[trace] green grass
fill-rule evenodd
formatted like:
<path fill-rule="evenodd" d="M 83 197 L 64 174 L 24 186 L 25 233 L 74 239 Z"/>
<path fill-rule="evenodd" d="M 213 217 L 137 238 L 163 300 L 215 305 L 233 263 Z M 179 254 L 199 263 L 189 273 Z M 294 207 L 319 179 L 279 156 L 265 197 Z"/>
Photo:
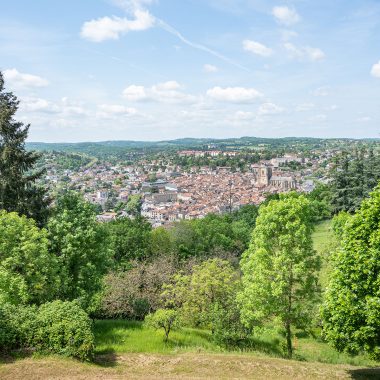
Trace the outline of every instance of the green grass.
<path fill-rule="evenodd" d="M 331 220 L 326 220 L 317 224 L 314 231 L 312 236 L 313 240 L 314 249 L 319 253 L 322 259 L 322 265 L 319 278 L 323 290 L 328 284 L 329 273 L 331 269 L 330 262 L 330 258 L 331 254 L 334 250 L 336 248 L 337 242 L 331 227 Z"/>
<path fill-rule="evenodd" d="M 97 320 L 95 324 L 96 354 L 117 353 L 142 353 L 157 354 L 198 353 L 202 352 L 213 353 L 238 353 L 263 357 L 283 357 L 281 345 L 284 339 L 279 330 L 272 328 L 264 328 L 256 331 L 255 335 L 251 338 L 247 347 L 243 348 L 227 350 L 218 346 L 212 341 L 211 333 L 206 330 L 186 328 L 170 333 L 169 341 L 165 343 L 163 337 L 163 332 L 150 329 L 145 327 L 142 322 L 121 320 Z M 298 332 L 294 341 L 295 349 L 294 358 L 302 361 L 327 363 L 332 364 L 346 364 L 368 366 L 375 366 L 376 362 L 363 355 L 353 357 L 343 353 L 339 353 L 319 338 L 319 331 L 312 337 L 302 332 Z"/>
<path fill-rule="evenodd" d="M 171 331 L 169 340 L 166 344 L 163 339 L 164 336 L 163 331 L 159 331 L 144 327 L 142 322 L 121 320 L 102 320 L 95 322 L 95 327 L 96 349 L 98 353 L 112 352 L 129 353 L 127 352 L 140 353 L 159 353 L 164 354 L 168 353 L 191 352 L 219 352 L 222 350 L 212 342 L 210 332 L 206 330 L 188 328 L 184 328 L 178 331 Z"/>

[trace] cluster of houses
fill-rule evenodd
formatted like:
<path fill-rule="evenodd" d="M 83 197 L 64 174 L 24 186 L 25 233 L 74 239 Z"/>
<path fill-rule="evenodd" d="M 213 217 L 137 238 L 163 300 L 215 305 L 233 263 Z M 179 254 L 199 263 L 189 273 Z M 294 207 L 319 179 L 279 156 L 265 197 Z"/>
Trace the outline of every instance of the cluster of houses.
<path fill-rule="evenodd" d="M 207 166 L 194 168 L 185 171 L 181 168 L 168 162 L 140 162 L 134 165 L 126 165 L 120 164 L 113 166 L 105 164 L 98 164 L 80 171 L 64 173 L 70 187 L 83 192 L 87 200 L 99 206 L 99 220 L 104 221 L 112 220 L 120 215 L 126 216 L 125 207 L 115 211 L 115 204 L 126 204 L 131 195 L 139 195 L 141 200 L 141 214 L 149 220 L 153 226 L 165 225 L 179 220 L 186 219 L 202 218 L 209 213 L 220 213 L 233 211 L 246 204 L 260 204 L 269 193 L 285 192 L 290 190 L 311 191 L 314 187 L 313 181 L 306 181 L 304 176 L 313 172 L 311 165 L 306 166 L 307 161 L 294 155 L 286 155 L 281 157 L 251 165 L 247 172 L 233 171 L 228 167 L 222 167 L 212 168 Z M 234 155 L 238 152 L 224 152 L 216 150 L 210 150 L 206 152 L 198 151 L 179 151 L 179 155 L 215 154 Z M 285 165 L 290 162 L 298 162 L 302 167 L 303 171 L 285 171 Z M 55 173 L 49 173 L 50 177 L 54 178 Z"/>

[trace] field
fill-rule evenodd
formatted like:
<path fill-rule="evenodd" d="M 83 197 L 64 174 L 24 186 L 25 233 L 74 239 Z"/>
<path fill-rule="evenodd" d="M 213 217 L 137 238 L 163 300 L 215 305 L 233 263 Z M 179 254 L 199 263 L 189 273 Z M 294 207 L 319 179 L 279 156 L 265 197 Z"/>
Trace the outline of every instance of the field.
<path fill-rule="evenodd" d="M 376 363 L 364 356 L 351 357 L 345 354 L 338 353 L 321 339 L 319 330 L 309 333 L 297 332 L 294 340 L 296 361 L 283 359 L 281 344 L 283 338 L 278 330 L 273 327 L 259 330 L 252 338 L 248 347 L 228 351 L 213 343 L 210 332 L 205 330 L 185 328 L 171 333 L 168 344 L 163 342 L 163 332 L 147 329 L 141 322 L 119 321 L 95 321 L 96 351 L 95 363 L 80 363 L 74 360 L 55 357 L 47 357 L 5 358 L 0 366 L 0 379 L 22 379 L 27 374 L 28 379 L 172 379 L 341 379 L 380 379 L 380 368 L 376 368 Z M 324 258 L 321 276 L 322 288 L 326 285 L 329 267 L 327 260 L 329 249 L 334 243 L 329 221 L 318 224 L 313 237 L 315 249 L 319 251 Z"/>

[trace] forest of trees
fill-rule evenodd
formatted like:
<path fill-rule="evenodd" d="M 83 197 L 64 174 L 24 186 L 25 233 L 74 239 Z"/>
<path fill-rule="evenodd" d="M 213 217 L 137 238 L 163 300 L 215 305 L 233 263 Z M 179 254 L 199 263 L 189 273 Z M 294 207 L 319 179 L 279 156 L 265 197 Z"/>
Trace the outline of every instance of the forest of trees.
<path fill-rule="evenodd" d="M 269 197 L 260 207 L 251 205 L 227 215 L 209 215 L 202 219 L 178 222 L 169 227 L 152 229 L 151 225 L 136 212 L 133 218 L 122 218 L 109 223 L 97 223 L 95 209 L 79 193 L 67 192 L 51 201 L 43 188 L 36 186 L 36 180 L 42 172 L 34 172 L 37 155 L 24 149 L 29 126 L 15 121 L 18 102 L 13 94 L 5 91 L 3 79 L 0 75 L 0 350 L 26 349 L 72 356 L 83 360 L 92 359 L 94 351 L 93 318 L 120 318 L 145 321 L 148 326 L 164 330 L 165 340 L 169 340 L 171 331 L 182 326 L 199 327 L 211 331 L 212 339 L 220 346 L 249 348 L 250 335 L 261 326 L 272 322 L 284 333 L 284 355 L 291 358 L 294 351 L 293 337 L 296 329 L 308 330 L 322 326 L 323 338 L 339 350 L 355 354 L 364 352 L 380 360 L 380 227 L 380 187 L 375 187 L 378 181 L 376 160 L 371 152 L 356 151 L 350 159 L 344 154 L 336 165 L 332 186 L 320 186 L 308 195 L 293 192 Z M 322 289 L 318 279 L 322 260 L 312 246 L 312 232 L 316 223 L 335 214 L 333 225 L 337 241 L 328 258 L 332 267 L 327 290 Z"/>

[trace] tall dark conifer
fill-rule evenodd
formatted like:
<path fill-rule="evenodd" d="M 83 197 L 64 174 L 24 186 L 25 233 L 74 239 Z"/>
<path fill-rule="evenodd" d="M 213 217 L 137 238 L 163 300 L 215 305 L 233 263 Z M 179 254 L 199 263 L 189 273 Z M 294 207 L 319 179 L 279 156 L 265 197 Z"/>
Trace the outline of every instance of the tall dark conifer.
<path fill-rule="evenodd" d="M 28 135 L 29 126 L 15 120 L 15 115 L 18 109 L 19 102 L 16 96 L 11 92 L 6 92 L 4 88 L 4 81 L 2 73 L 0 71 L 0 209 L 4 209 L 7 211 L 14 211 L 35 219 L 40 226 L 46 222 L 48 201 L 46 196 L 46 192 L 43 188 L 36 186 L 36 180 L 40 178 L 44 171 L 33 170 L 40 154 L 26 150 L 25 145 L 25 141 Z"/>

